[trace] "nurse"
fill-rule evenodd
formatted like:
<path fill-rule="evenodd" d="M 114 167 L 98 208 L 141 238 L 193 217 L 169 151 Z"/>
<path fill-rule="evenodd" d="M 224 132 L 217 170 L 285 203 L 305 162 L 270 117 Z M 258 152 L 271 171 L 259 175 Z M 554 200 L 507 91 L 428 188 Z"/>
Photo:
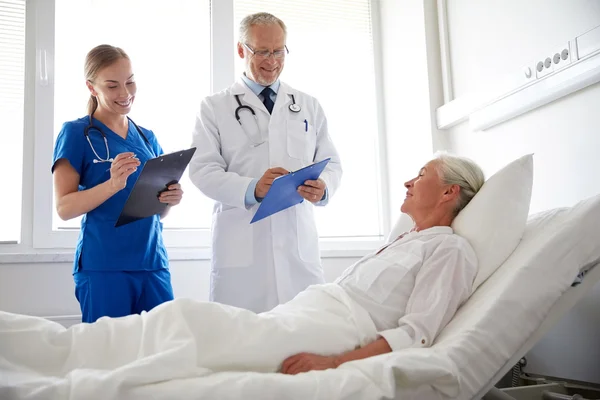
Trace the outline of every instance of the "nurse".
<path fill-rule="evenodd" d="M 166 212 L 115 228 L 115 223 L 146 160 L 162 155 L 163 151 L 152 131 L 140 127 L 127 117 L 135 98 L 136 84 L 129 57 L 122 49 L 108 45 L 99 45 L 87 54 L 85 65 L 86 84 L 90 92 L 87 116 L 64 124 L 55 143 L 52 167 L 57 211 L 61 219 L 66 220 L 82 216 L 80 233 L 76 248 L 73 271 L 76 297 L 80 304 L 83 322 L 93 322 L 102 316 L 118 317 L 149 310 L 162 303 L 173 299 L 167 252 L 163 241 L 161 221 L 172 207 L 180 203 L 183 192 L 178 183 L 171 185 L 157 198 L 167 205 Z"/>

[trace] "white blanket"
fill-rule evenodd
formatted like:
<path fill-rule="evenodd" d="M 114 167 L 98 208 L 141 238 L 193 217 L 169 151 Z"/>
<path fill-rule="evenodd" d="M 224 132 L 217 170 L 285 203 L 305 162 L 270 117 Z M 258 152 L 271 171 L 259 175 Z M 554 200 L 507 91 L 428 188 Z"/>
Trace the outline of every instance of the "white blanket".
<path fill-rule="evenodd" d="M 347 351 L 376 339 L 375 327 L 367 314 L 353 303 L 337 285 L 312 286 L 290 302 L 267 313 L 257 315 L 251 312 L 218 304 L 179 299 L 162 305 L 147 313 L 114 319 L 103 318 L 93 324 L 79 324 L 68 329 L 44 319 L 0 312 L 0 399 L 162 399 L 185 398 L 208 399 L 270 398 L 275 399 L 363 399 L 394 395 L 396 383 L 407 390 L 405 398 L 417 398 L 427 390 L 427 398 L 436 398 L 434 387 L 449 395 L 456 393 L 458 385 L 453 366 L 431 351 L 405 351 L 345 365 L 336 370 L 313 372 L 296 376 L 287 376 L 276 372 L 286 357 L 302 352 L 308 352 L 326 355 Z"/>
<path fill-rule="evenodd" d="M 42 319 L 0 312 L 0 399 L 233 399 L 321 399 L 325 400 L 346 399 L 471 399 L 486 386 L 503 365 L 509 361 L 545 319 L 551 307 L 570 286 L 582 267 L 600 260 L 600 194 L 571 209 L 550 210 L 531 219 L 522 242 L 508 260 L 476 292 L 439 336 L 431 349 L 409 349 L 344 364 L 336 369 L 289 376 L 275 372 L 284 358 L 297 352 L 335 353 L 372 340 L 376 336 L 371 320 L 335 285 L 314 286 L 291 302 L 268 313 L 259 315 L 213 304 L 176 300 L 141 316 L 102 320 L 92 325 L 78 325 L 67 330 L 57 324 Z"/>

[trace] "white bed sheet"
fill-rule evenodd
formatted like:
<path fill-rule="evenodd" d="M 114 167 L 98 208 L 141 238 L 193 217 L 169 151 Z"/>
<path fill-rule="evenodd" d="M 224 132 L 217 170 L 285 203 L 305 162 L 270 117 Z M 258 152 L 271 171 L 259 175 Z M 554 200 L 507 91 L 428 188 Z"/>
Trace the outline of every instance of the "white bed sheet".
<path fill-rule="evenodd" d="M 303 351 L 321 354 L 345 352 L 376 339 L 376 328 L 367 313 L 358 307 L 337 284 L 312 286 L 289 302 L 261 315 L 219 304 L 180 299 L 166 303 L 147 313 L 114 319 L 103 318 L 93 324 L 78 324 L 67 329 L 46 319 L 0 312 L 0 399 L 46 400 L 51 399 L 166 399 L 179 398 L 224 399 L 250 398 L 299 399 L 377 398 L 383 393 L 393 391 L 392 365 L 382 366 L 371 361 L 347 375 L 342 369 L 321 374 L 315 373 L 292 377 L 274 373 L 285 358 Z M 458 383 L 451 362 L 431 359 L 436 356 L 430 351 L 414 351 L 403 358 L 412 360 L 399 369 L 404 375 L 403 386 L 408 392 L 426 382 L 449 394 L 457 393 Z M 243 373 L 213 373 L 217 371 L 247 371 Z"/>
<path fill-rule="evenodd" d="M 225 372 L 208 374 L 201 370 L 195 375 L 166 380 L 154 379 L 150 384 L 146 379 L 125 382 L 119 389 L 118 398 L 137 399 L 170 399 L 175 398 L 198 399 L 377 399 L 384 398 L 409 399 L 471 399 L 487 385 L 494 376 L 522 347 L 548 316 L 550 310 L 556 302 L 570 287 L 582 266 L 589 265 L 600 258 L 600 195 L 569 209 L 559 209 L 535 215 L 530 221 L 522 241 L 513 254 L 476 292 L 439 336 L 431 349 L 410 349 L 345 364 L 338 369 L 290 376 L 273 373 Z M 110 387 L 104 392 L 95 391 L 85 398 L 110 398 Z M 0 384 L 0 398 L 12 398 L 8 392 Z M 52 388 L 55 378 L 46 377 L 46 387 Z M 39 398 L 52 398 L 34 390 Z M 61 398 L 69 398 L 68 388 L 62 394 Z M 31 384 L 39 386 L 41 377 L 37 377 L 37 382 Z"/>

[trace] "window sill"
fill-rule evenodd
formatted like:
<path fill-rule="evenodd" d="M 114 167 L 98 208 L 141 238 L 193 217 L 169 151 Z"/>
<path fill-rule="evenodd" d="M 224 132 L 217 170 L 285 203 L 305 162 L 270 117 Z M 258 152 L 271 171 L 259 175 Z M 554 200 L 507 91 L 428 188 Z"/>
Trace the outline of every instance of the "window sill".
<path fill-rule="evenodd" d="M 73 251 L 66 250 L 48 251 L 34 251 L 28 251 L 9 253 L 0 253 L 0 264 L 25 264 L 48 263 L 72 263 L 74 254 Z M 360 258 L 367 254 L 377 247 L 365 246 L 361 246 L 357 248 L 350 243 L 345 246 L 336 246 L 336 248 L 323 249 L 321 253 L 322 259 L 335 258 Z M 210 248 L 185 249 L 175 249 L 168 249 L 169 261 L 205 261 L 211 259 L 211 252 Z"/>
<path fill-rule="evenodd" d="M 29 251 L 10 253 L 0 253 L 0 264 L 55 263 L 72 263 L 74 259 L 74 252 L 69 250 L 45 251 L 37 251 Z M 210 249 L 206 248 L 199 248 L 197 249 L 172 249 L 168 251 L 170 261 L 201 260 L 210 260 Z"/>

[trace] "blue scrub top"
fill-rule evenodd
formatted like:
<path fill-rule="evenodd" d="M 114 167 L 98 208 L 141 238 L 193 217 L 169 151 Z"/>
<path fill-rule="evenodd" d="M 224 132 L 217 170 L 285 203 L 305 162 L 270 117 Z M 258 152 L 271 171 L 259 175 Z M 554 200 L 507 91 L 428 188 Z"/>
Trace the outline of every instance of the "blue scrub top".
<path fill-rule="evenodd" d="M 126 187 L 97 207 L 83 216 L 75 256 L 73 274 L 80 269 L 94 271 L 148 271 L 168 268 L 168 258 L 162 235 L 162 225 L 159 214 L 117 228 L 113 227 L 146 161 L 164 153 L 152 131 L 140 127 L 149 142 L 147 143 L 130 121 L 126 140 L 93 117 L 93 125 L 100 128 L 106 135 L 110 154 L 112 158 L 123 152 L 134 152 L 142 164 L 135 173 L 129 176 Z M 110 179 L 110 162 L 94 163 L 95 156 L 84 134 L 84 129 L 90 124 L 87 116 L 74 121 L 66 122 L 59 133 L 55 144 L 52 170 L 59 159 L 67 159 L 80 176 L 79 191 L 89 189 Z M 98 129 L 89 129 L 89 137 L 95 150 L 102 159 L 106 159 L 106 145 Z"/>

